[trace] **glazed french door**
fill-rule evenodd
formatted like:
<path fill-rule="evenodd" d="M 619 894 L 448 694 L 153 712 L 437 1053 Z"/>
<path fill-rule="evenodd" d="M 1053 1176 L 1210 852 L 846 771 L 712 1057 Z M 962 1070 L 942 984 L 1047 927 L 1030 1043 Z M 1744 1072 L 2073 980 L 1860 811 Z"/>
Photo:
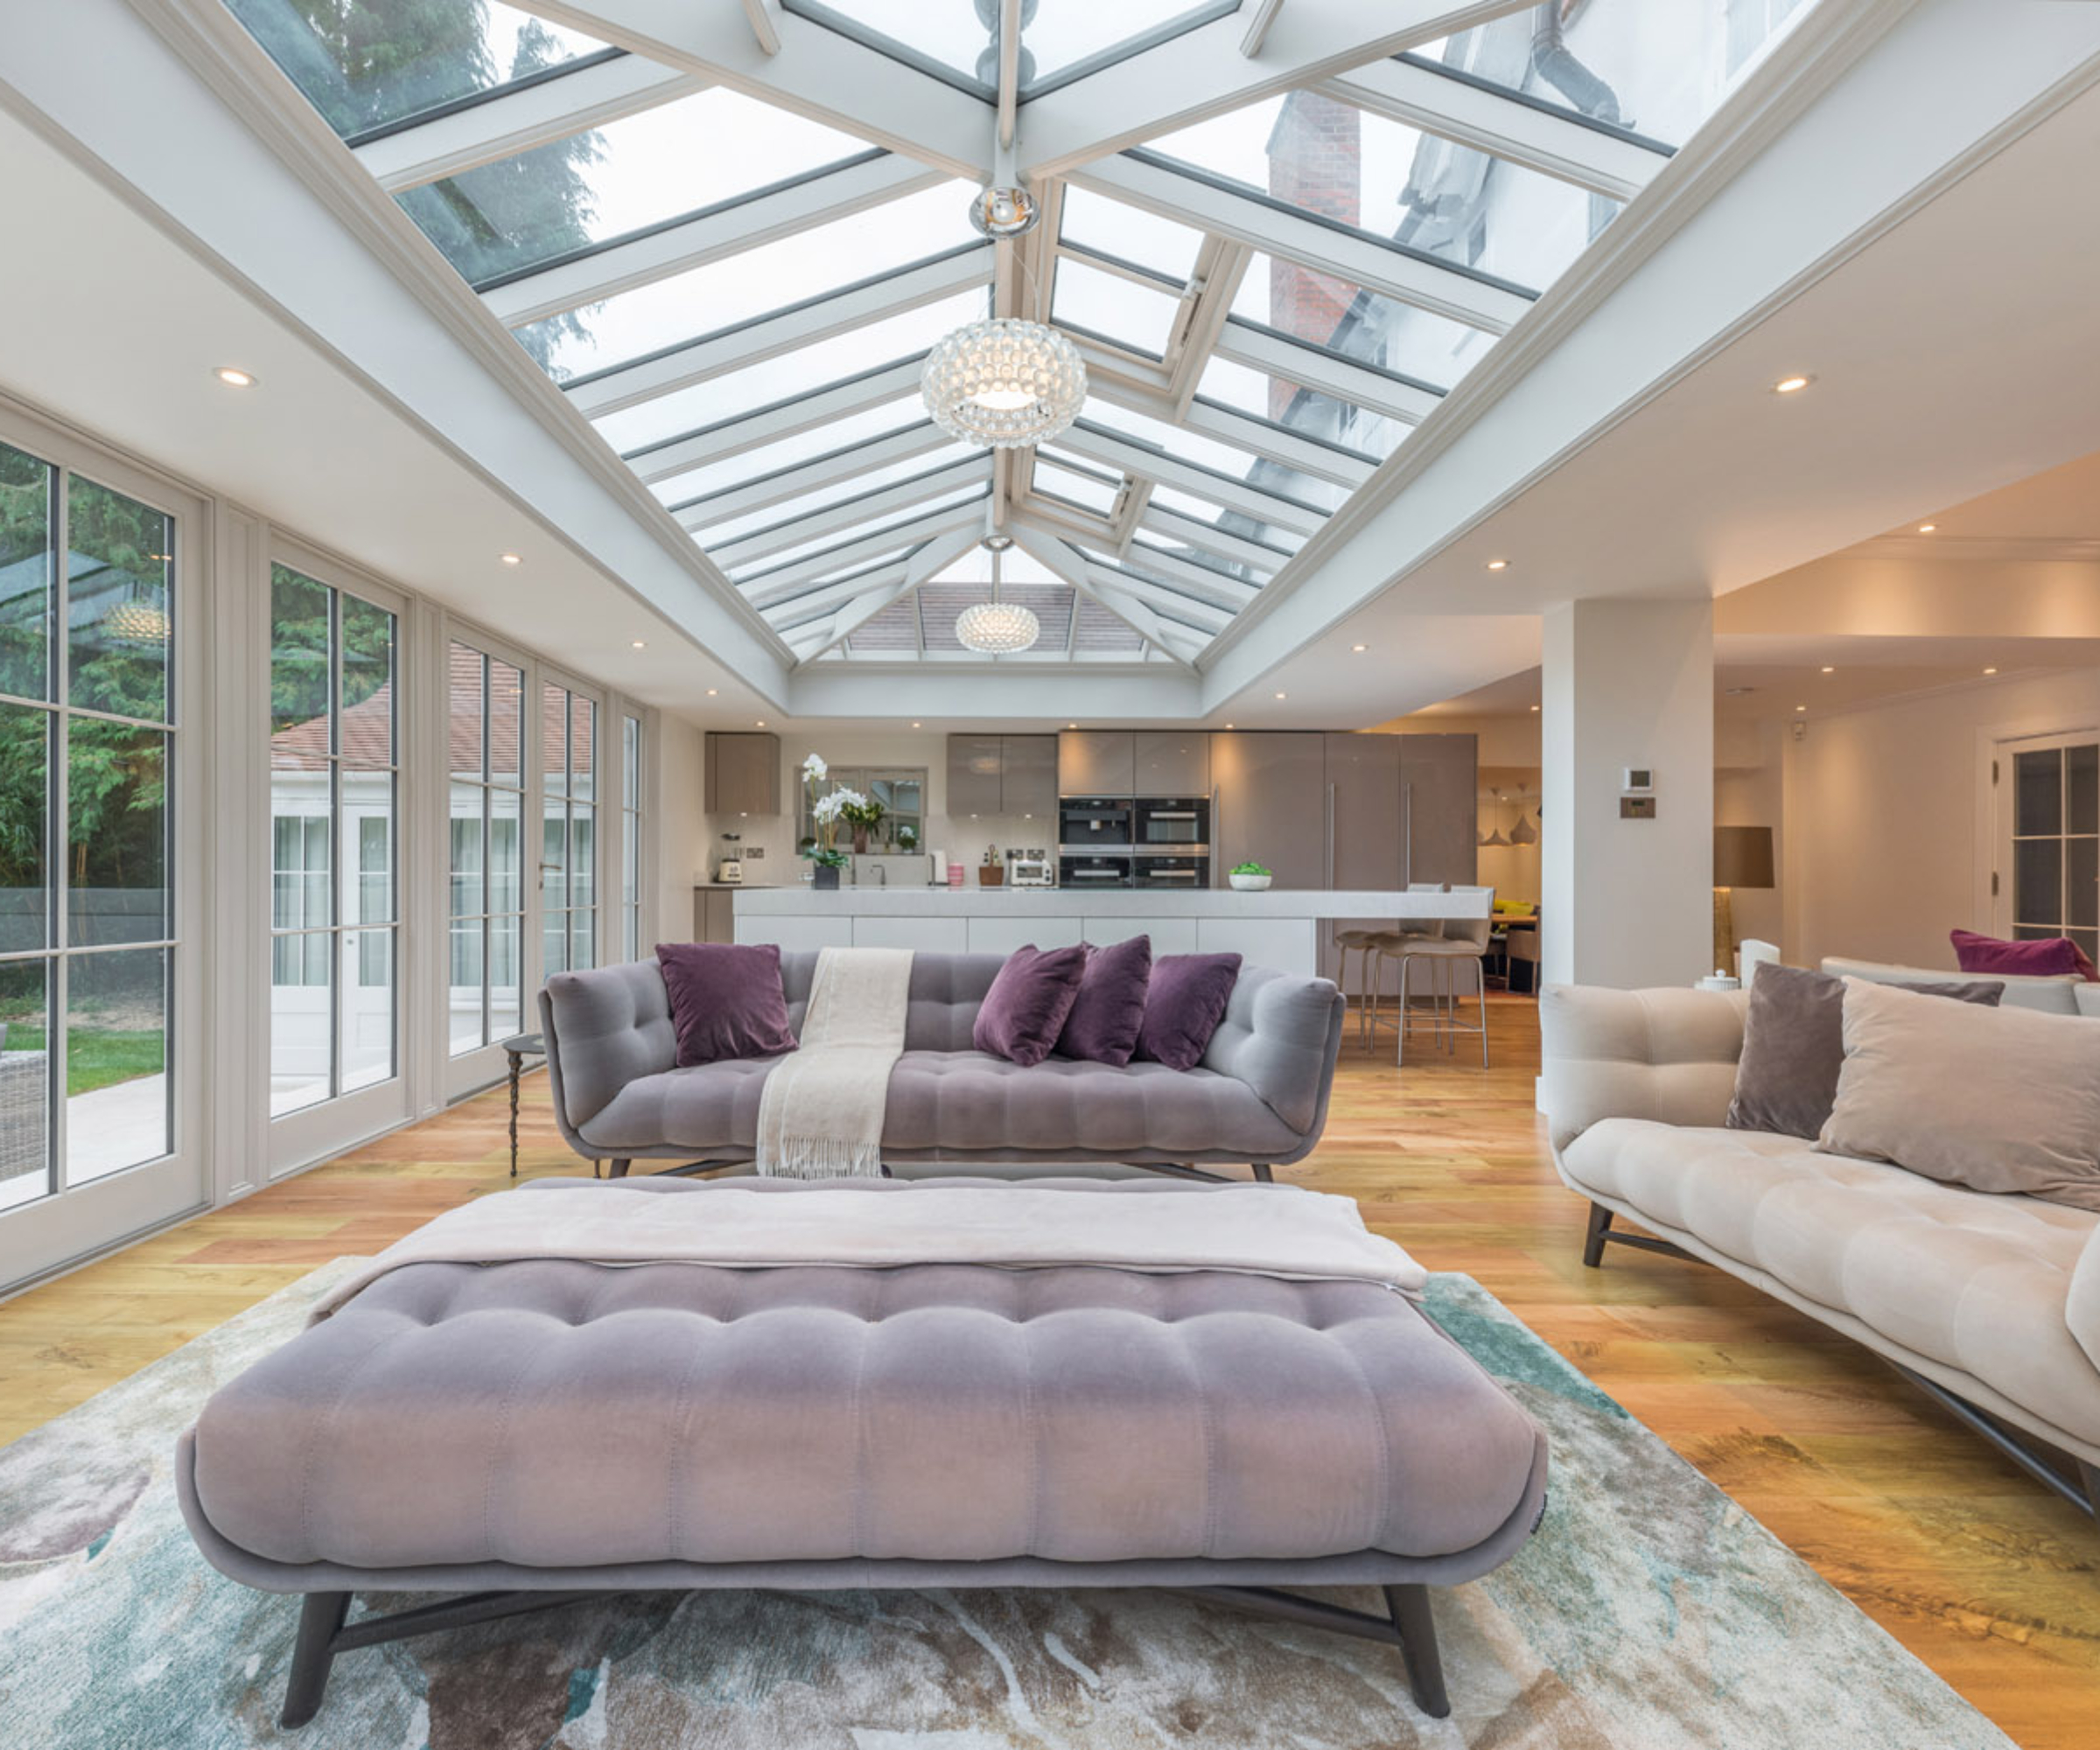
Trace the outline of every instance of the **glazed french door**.
<path fill-rule="evenodd" d="M 2100 732 L 2089 730 L 2001 742 L 1994 760 L 1997 830 L 1993 858 L 1992 908 L 1993 933 L 2016 941 L 2067 937 L 2100 961 Z"/>
<path fill-rule="evenodd" d="M 18 443 L 0 432 L 0 1286 L 20 1281 L 157 1225 L 207 1200 L 200 1131 L 198 910 L 203 847 L 191 819 L 202 738 L 201 590 L 191 582 L 206 577 L 199 506 L 56 433 L 24 428 Z"/>

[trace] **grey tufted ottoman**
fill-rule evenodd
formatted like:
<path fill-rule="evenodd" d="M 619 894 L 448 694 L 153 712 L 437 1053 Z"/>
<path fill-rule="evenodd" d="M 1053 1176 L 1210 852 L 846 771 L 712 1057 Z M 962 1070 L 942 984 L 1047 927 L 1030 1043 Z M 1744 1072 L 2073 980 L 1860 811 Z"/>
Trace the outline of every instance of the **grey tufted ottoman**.
<path fill-rule="evenodd" d="M 1546 1477 L 1544 1438 L 1515 1402 L 1403 1296 L 1370 1281 L 1297 1281 L 1206 1269 L 1170 1275 L 1088 1266 L 1011 1269 L 935 1263 L 879 1269 L 601 1264 L 544 1258 L 498 1264 L 407 1264 L 216 1393 L 180 1445 L 177 1471 L 184 1514 L 208 1560 L 248 1586 L 306 1595 L 284 1723 L 312 1718 L 337 1651 L 612 1591 L 708 1587 L 1162 1586 L 1209 1588 L 1230 1602 L 1401 1645 L 1418 1704 L 1446 1712 L 1426 1587 L 1470 1579 L 1508 1558 L 1538 1521 Z M 351 1624 L 351 1594 L 366 1589 L 470 1594 Z M 1390 1616 L 1359 1614 L 1275 1587 L 1367 1584 L 1384 1587 Z M 1074 1194 L 1203 1196 L 1212 1187 L 1074 1183 Z M 708 1195 L 721 1186 L 659 1179 L 661 1195 Z M 913 1196 L 916 1185 L 862 1180 L 870 1195 Z"/>

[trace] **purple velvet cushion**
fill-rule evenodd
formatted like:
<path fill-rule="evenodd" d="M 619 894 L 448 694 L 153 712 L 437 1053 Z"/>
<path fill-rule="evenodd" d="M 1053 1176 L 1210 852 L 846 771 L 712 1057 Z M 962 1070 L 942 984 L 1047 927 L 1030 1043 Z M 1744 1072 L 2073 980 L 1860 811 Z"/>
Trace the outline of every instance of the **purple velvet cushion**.
<path fill-rule="evenodd" d="M 2090 982 L 2100 982 L 2100 972 L 2077 943 L 2067 938 L 2007 942 L 1958 928 L 1950 932 L 1960 970 L 2006 976 L 2060 976 L 2074 974 Z"/>
<path fill-rule="evenodd" d="M 1224 1016 L 1237 979 L 1242 956 L 1236 953 L 1164 956 L 1153 963 L 1136 1056 L 1185 1071 L 1196 1067 Z"/>
<path fill-rule="evenodd" d="M 1127 1065 L 1135 1051 L 1144 1017 L 1152 962 L 1150 936 L 1142 934 L 1103 948 L 1088 948 L 1082 979 L 1056 1045 L 1057 1054 L 1071 1059 L 1091 1060 L 1121 1068 Z"/>
<path fill-rule="evenodd" d="M 773 1056 L 795 1050 L 798 1043 L 789 1026 L 777 945 L 685 944 L 658 944 L 655 952 L 665 983 L 676 1037 L 676 1065 L 683 1068 L 730 1060 Z"/>
<path fill-rule="evenodd" d="M 973 1027 L 972 1042 L 977 1050 L 1002 1057 L 1026 1068 L 1040 1064 L 1053 1051 L 1073 1006 L 1086 967 L 1087 949 L 1079 944 L 1045 952 L 1030 944 L 1013 952 L 998 971 L 978 1011 Z"/>

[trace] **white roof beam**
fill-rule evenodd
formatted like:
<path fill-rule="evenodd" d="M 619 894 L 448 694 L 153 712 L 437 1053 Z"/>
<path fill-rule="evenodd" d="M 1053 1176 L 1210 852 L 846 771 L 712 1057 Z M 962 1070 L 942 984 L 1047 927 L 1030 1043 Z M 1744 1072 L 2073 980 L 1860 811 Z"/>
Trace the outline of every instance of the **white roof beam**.
<path fill-rule="evenodd" d="M 681 526 L 693 531 L 847 481 L 860 474 L 931 452 L 955 441 L 928 421 L 760 476 L 739 486 L 671 506 Z"/>
<path fill-rule="evenodd" d="M 982 499 L 944 508 L 923 517 L 870 531 L 862 536 L 742 580 L 738 585 L 749 602 L 762 610 L 804 598 L 802 593 L 830 574 L 873 562 L 899 549 L 912 547 L 954 530 L 966 528 L 981 537 L 984 514 Z"/>
<path fill-rule="evenodd" d="M 1032 182 L 1270 95 L 1514 12 L 1530 10 L 1536 0 L 1382 0 L 1373 7 L 1360 0 L 1292 0 L 1269 23 L 1253 58 L 1242 52 L 1249 32 L 1244 18 L 1234 14 L 1137 53 L 1028 103 L 1022 171 Z"/>
<path fill-rule="evenodd" d="M 653 483 L 894 401 L 918 388 L 924 354 L 879 367 L 802 396 L 626 453 L 623 458 L 643 480 Z"/>
<path fill-rule="evenodd" d="M 1074 453 L 1165 486 L 1191 494 L 1264 523 L 1310 536 L 1326 522 L 1324 512 L 1269 494 L 1246 482 L 1190 463 L 1100 429 L 1076 424 L 1059 438 L 1060 446 Z"/>
<path fill-rule="evenodd" d="M 888 152 L 872 152 L 802 178 L 491 285 L 482 296 L 497 318 L 514 328 L 754 248 L 760 244 L 940 185 L 942 174 Z"/>
<path fill-rule="evenodd" d="M 1064 540 L 1017 522 L 1012 529 L 1017 544 L 1078 592 L 1093 598 L 1144 640 L 1184 669 L 1193 667 L 1194 645 L 1184 646 L 1180 637 L 1162 622 L 1157 613 L 1133 593 L 1095 578 L 1083 554 Z M 1074 616 L 1077 618 L 1078 602 L 1074 601 Z"/>
<path fill-rule="evenodd" d="M 731 542 L 706 548 L 710 557 L 725 570 L 742 568 L 835 532 L 850 529 L 872 521 L 984 483 L 985 464 L 982 457 L 974 457 L 860 494 L 828 508 L 792 518 L 776 527 L 758 531 Z"/>
<path fill-rule="evenodd" d="M 578 378 L 565 387 L 570 400 L 584 416 L 594 418 L 877 321 L 991 283 L 994 251 L 989 243 L 967 245 L 906 270 L 860 282 L 625 364 Z"/>
<path fill-rule="evenodd" d="M 415 126 L 383 135 L 356 149 L 355 157 L 388 193 L 398 193 L 483 166 L 703 90 L 710 83 L 705 78 L 625 53 L 616 59 L 592 63 L 556 78 L 545 79 Z"/>
<path fill-rule="evenodd" d="M 1124 155 L 1074 172 L 1071 181 L 1162 217 L 1203 228 L 1498 336 L 1508 330 L 1536 302 L 1530 293 L 1430 256 L 1390 245 L 1322 219 L 1257 198 L 1161 162 Z"/>
<path fill-rule="evenodd" d="M 1292 556 L 1155 503 L 1148 507 L 1135 532 L 1156 536 L 1165 541 L 1195 547 L 1232 563 L 1243 564 L 1267 576 L 1278 571 Z"/>
<path fill-rule="evenodd" d="M 1127 569 L 1149 575 L 1230 614 L 1247 606 L 1260 591 L 1255 580 L 1228 576 L 1151 547 L 1125 549 L 1117 562 Z"/>
<path fill-rule="evenodd" d="M 1362 456 L 1321 443 L 1216 402 L 1192 402 L 1177 422 L 1186 428 L 1353 492 L 1368 480 L 1377 465 Z M 1125 406 L 1170 424 L 1178 420 L 1172 404 L 1163 396 L 1147 396 L 1113 382 L 1094 386 L 1099 399 L 1110 404 Z"/>
<path fill-rule="evenodd" d="M 1533 169 L 1621 202 L 1633 199 L 1669 158 L 1670 153 L 1620 132 L 1592 126 L 1572 112 L 1554 111 L 1441 73 L 1426 64 L 1388 59 L 1326 80 L 1313 88 L 1337 101 Z"/>
<path fill-rule="evenodd" d="M 1157 582 L 1102 562 L 1091 555 L 1085 555 L 1089 578 L 1097 588 L 1124 591 L 1160 614 L 1164 620 L 1193 625 L 1204 637 L 1214 636 L 1232 620 L 1232 611 L 1160 586 Z"/>
<path fill-rule="evenodd" d="M 1244 322 L 1227 321 L 1214 348 L 1214 354 L 1407 424 L 1420 424 L 1444 398 L 1432 388 L 1348 360 L 1333 352 L 1298 344 L 1279 332 Z"/>
<path fill-rule="evenodd" d="M 798 645 L 798 667 L 813 661 L 840 644 L 869 620 L 972 550 L 979 537 L 964 528 L 937 538 L 913 556 L 895 575 L 876 580 L 868 591 L 839 607 L 828 632 L 805 654 Z"/>
<path fill-rule="evenodd" d="M 981 101 L 815 22 L 766 8 L 779 48 L 765 46 L 743 7 L 683 0 L 515 0 L 523 9 L 571 26 L 598 38 L 690 72 L 959 176 L 984 180 L 991 142 L 990 111 Z"/>
<path fill-rule="evenodd" d="M 743 0 L 745 10 L 754 37 L 762 52 L 769 56 L 780 54 L 782 46 L 778 24 L 777 7 L 767 0 Z"/>

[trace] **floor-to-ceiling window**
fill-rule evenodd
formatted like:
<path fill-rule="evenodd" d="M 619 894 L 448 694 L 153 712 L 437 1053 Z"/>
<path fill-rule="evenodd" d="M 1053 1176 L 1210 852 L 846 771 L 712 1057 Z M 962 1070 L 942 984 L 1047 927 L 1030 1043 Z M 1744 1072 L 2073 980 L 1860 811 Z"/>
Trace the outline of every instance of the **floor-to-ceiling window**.
<path fill-rule="evenodd" d="M 621 753 L 621 847 L 620 949 L 622 959 L 630 962 L 641 958 L 642 916 L 640 866 L 643 844 L 642 769 L 644 725 L 640 717 L 623 711 Z"/>
<path fill-rule="evenodd" d="M 63 1194 L 171 1154 L 174 1147 L 171 1022 L 178 942 L 171 856 L 177 698 L 173 682 L 176 522 L 165 511 L 21 450 L 0 443 L 0 1209 Z"/>
<path fill-rule="evenodd" d="M 450 1052 L 457 1057 L 518 1032 L 522 1004 L 525 908 L 521 830 L 524 817 L 525 686 L 522 669 L 457 640 L 448 648 L 448 681 L 450 937 L 448 984 Z"/>
<path fill-rule="evenodd" d="M 388 1081 L 397 1070 L 398 620 L 388 609 L 278 564 L 271 570 L 270 658 L 271 906 L 270 1104 L 275 1116 Z"/>
<path fill-rule="evenodd" d="M 542 976 L 596 964 L 598 706 L 590 699 L 551 681 L 542 686 L 541 737 L 542 778 L 541 889 L 542 907 Z"/>

